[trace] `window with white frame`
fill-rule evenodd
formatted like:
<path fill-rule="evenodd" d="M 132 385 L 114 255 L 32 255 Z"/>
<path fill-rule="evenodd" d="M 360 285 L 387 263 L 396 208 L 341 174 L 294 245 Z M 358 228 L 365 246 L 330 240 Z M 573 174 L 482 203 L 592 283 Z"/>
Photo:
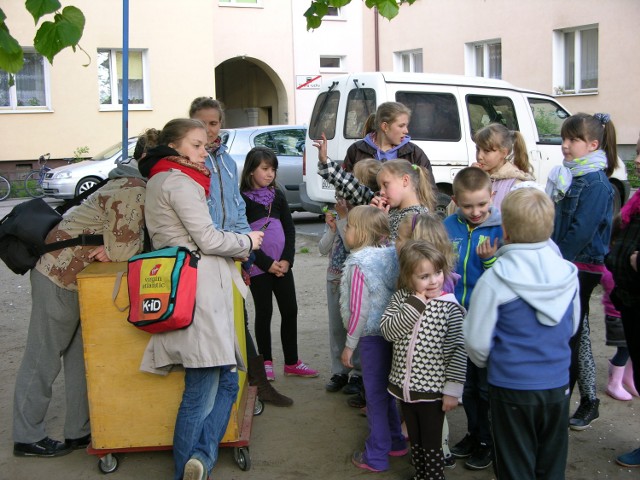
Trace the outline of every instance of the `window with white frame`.
<path fill-rule="evenodd" d="M 598 25 L 580 27 L 554 31 L 553 51 L 554 57 L 554 70 L 553 74 L 555 94 L 590 93 L 597 93 L 598 85 Z"/>
<path fill-rule="evenodd" d="M 422 49 L 416 49 L 418 50 L 403 51 L 394 53 L 394 62 L 396 71 L 405 72 L 410 72 L 423 73 L 423 58 Z"/>
<path fill-rule="evenodd" d="M 320 56 L 320 70 L 324 72 L 336 72 L 344 70 L 344 56 Z"/>
<path fill-rule="evenodd" d="M 498 39 L 486 41 L 466 44 L 465 52 L 466 74 L 474 76 L 497 79 L 502 79 L 502 64 L 501 41 Z"/>
<path fill-rule="evenodd" d="M 101 109 L 120 109 L 122 104 L 123 72 L 123 57 L 122 50 L 110 49 L 108 50 L 98 50 L 97 59 L 98 68 L 99 100 Z M 128 103 L 132 109 L 150 107 L 150 100 L 147 77 L 146 50 L 129 50 L 128 93 Z"/>
<path fill-rule="evenodd" d="M 250 7 L 262 7 L 262 0 L 219 0 L 219 6 L 229 6 Z"/>
<path fill-rule="evenodd" d="M 24 64 L 22 69 L 18 73 L 13 75 L 14 80 L 14 84 L 10 86 L 10 74 L 0 68 L 0 111 L 4 110 L 13 111 L 40 110 L 48 110 L 50 107 L 49 90 L 48 86 L 49 78 L 49 65 L 42 55 L 33 51 L 27 49 L 24 53 Z"/>

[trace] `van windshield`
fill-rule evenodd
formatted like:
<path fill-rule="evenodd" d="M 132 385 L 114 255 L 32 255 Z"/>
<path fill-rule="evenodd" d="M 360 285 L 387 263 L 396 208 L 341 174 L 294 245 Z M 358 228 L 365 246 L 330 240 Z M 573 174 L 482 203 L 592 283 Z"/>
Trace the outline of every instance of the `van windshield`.
<path fill-rule="evenodd" d="M 454 95 L 446 93 L 396 92 L 396 101 L 401 103 L 408 107 L 412 113 L 408 129 L 411 140 L 442 141 L 458 142 L 461 138 L 461 131 L 457 104 Z"/>

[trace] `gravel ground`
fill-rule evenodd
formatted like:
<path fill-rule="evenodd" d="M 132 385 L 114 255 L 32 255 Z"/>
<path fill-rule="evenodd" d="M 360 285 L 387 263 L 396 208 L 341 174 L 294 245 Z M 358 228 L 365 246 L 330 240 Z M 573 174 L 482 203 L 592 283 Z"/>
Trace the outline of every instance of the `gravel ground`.
<path fill-rule="evenodd" d="M 367 432 L 366 418 L 346 404 L 347 397 L 341 393 L 327 393 L 323 386 L 330 377 L 325 289 L 326 258 L 318 256 L 316 239 L 298 236 L 295 269 L 299 310 L 299 357 L 322 373 L 316 380 L 277 376 L 274 386 L 295 400 L 294 407 L 278 408 L 267 405 L 263 414 L 254 418 L 250 449 L 252 468 L 242 472 L 235 463 L 230 449 L 221 449 L 219 462 L 211 478 L 247 480 L 306 479 L 345 479 L 370 475 L 352 466 L 349 459 L 352 452 L 361 448 Z M 0 358 L 3 368 L 0 373 L 0 479 L 15 480 L 42 478 L 49 480 L 92 479 L 104 478 L 97 468 L 97 458 L 79 450 L 61 458 L 43 459 L 16 458 L 12 456 L 11 414 L 14 379 L 22 354 L 29 319 L 30 291 L 28 276 L 15 276 L 1 263 L 0 268 Z M 570 432 L 570 450 L 567 472 L 567 479 L 638 479 L 638 472 L 617 466 L 614 461 L 616 455 L 637 447 L 640 443 L 639 399 L 620 403 L 605 395 L 607 359 L 613 354 L 613 348 L 604 346 L 604 324 L 600 299 L 600 290 L 596 290 L 592 303 L 592 338 L 598 370 L 598 388 L 601 401 L 600 419 L 584 432 Z M 119 470 L 109 475 L 112 479 L 171 479 L 173 474 L 172 453 L 165 451 L 120 454 Z M 48 418 L 48 432 L 54 438 L 61 438 L 64 407 L 62 399 L 64 382 L 60 378 L 55 386 Z M 413 474 L 406 458 L 392 458 L 390 471 L 373 475 L 378 479 L 406 479 Z M 494 477 L 490 470 L 475 472 L 466 470 L 459 461 L 456 469 L 445 472 L 448 479 L 490 480 Z M 466 420 L 461 406 L 448 416 L 453 444 L 464 435 Z M 281 372 L 282 356 L 278 341 L 279 318 L 275 317 L 273 328 L 276 372 Z M 577 396 L 573 397 L 571 410 L 577 406 Z M 126 428 L 127 419 L 123 419 L 122 428 Z"/>

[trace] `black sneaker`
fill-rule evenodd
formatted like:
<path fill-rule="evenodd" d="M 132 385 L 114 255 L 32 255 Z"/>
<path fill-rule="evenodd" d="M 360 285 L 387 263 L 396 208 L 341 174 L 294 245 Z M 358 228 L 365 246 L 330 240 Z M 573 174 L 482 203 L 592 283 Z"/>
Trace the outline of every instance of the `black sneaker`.
<path fill-rule="evenodd" d="M 91 441 L 91 434 L 78 438 L 72 439 L 65 439 L 66 446 L 74 450 L 83 449 L 87 448 Z"/>
<path fill-rule="evenodd" d="M 24 457 L 28 456 L 39 457 L 56 457 L 65 455 L 72 452 L 72 448 L 68 447 L 65 443 L 54 440 L 48 437 L 46 437 L 38 442 L 30 443 L 21 443 L 15 442 L 13 452 L 14 456 Z"/>
<path fill-rule="evenodd" d="M 454 458 L 466 458 L 471 456 L 476 447 L 476 442 L 474 438 L 471 434 L 467 433 L 464 438 L 450 449 L 451 453 Z"/>
<path fill-rule="evenodd" d="M 469 458 L 465 463 L 465 467 L 472 470 L 480 470 L 485 469 L 492 465 L 492 447 L 490 447 L 485 443 L 479 442 L 477 446 Z"/>
<path fill-rule="evenodd" d="M 363 384 L 362 377 L 358 375 L 352 375 L 349 379 L 348 383 L 342 388 L 342 393 L 349 395 L 353 395 L 361 393 Z"/>
<path fill-rule="evenodd" d="M 447 455 L 449 456 L 444 456 L 444 468 L 450 469 L 454 469 L 456 466 L 456 460 L 454 456 L 452 455 Z"/>
<path fill-rule="evenodd" d="M 580 402 L 580 404 L 576 411 L 569 421 L 569 425 L 572 430 L 580 431 L 586 429 L 594 421 L 599 418 L 599 398 L 592 401 L 587 398 L 583 397 Z"/>
<path fill-rule="evenodd" d="M 347 384 L 348 380 L 348 375 L 344 374 L 334 374 L 326 385 L 325 384 L 325 389 L 329 392 L 336 392 L 341 390 Z"/>
<path fill-rule="evenodd" d="M 364 397 L 361 393 L 352 396 L 347 399 L 347 401 L 348 405 L 354 408 L 362 408 L 366 406 L 366 401 Z"/>

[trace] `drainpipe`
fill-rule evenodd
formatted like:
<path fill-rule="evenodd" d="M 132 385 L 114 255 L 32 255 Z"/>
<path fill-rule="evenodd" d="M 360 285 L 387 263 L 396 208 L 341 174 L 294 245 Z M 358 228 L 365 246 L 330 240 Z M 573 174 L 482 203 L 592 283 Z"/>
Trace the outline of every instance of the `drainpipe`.
<path fill-rule="evenodd" d="M 128 113 L 129 109 L 128 104 L 128 77 L 129 67 L 128 63 L 129 59 L 129 0 L 123 0 L 123 38 L 122 61 L 123 77 L 122 94 L 123 98 L 122 109 L 122 157 L 119 163 L 127 163 L 128 153 Z M 115 93 L 117 96 L 117 91 Z"/>
<path fill-rule="evenodd" d="M 380 71 L 380 64 L 379 41 L 379 16 L 378 9 L 374 7 L 374 44 L 375 66 L 375 70 L 376 72 Z"/>

